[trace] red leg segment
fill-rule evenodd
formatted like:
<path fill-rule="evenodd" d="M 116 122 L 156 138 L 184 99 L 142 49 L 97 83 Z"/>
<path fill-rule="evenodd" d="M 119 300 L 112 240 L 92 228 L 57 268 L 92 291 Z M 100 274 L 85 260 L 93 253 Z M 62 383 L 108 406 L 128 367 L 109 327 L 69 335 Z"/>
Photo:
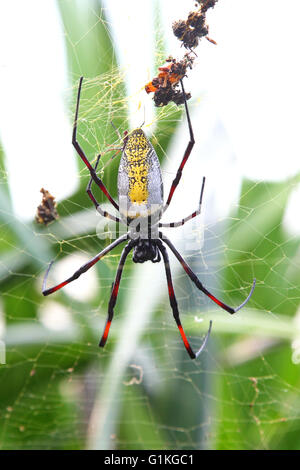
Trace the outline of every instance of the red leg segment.
<path fill-rule="evenodd" d="M 45 297 L 55 292 L 76 279 L 78 279 L 82 274 L 88 270 L 109 252 L 121 243 L 128 239 L 128 234 L 125 234 L 112 243 L 103 250 L 89 261 L 80 267 L 71 277 L 51 288 L 46 289 L 47 280 L 53 261 L 50 264 L 46 272 L 43 283 L 42 292 Z"/>
<path fill-rule="evenodd" d="M 159 236 L 167 245 L 171 250 L 179 261 L 185 271 L 190 278 L 198 288 L 200 290 L 214 302 L 222 308 L 231 314 L 235 313 L 243 307 L 248 302 L 251 297 L 255 287 L 256 279 L 253 280 L 253 284 L 250 292 L 248 296 L 244 302 L 236 308 L 232 308 L 221 301 L 214 296 L 206 289 L 192 270 L 179 253 L 168 238 L 164 236 L 160 231 Z"/>
<path fill-rule="evenodd" d="M 167 209 L 170 204 L 172 198 L 176 188 L 181 178 L 183 169 L 189 157 L 195 142 L 189 112 L 185 96 L 185 93 L 183 84 L 182 80 L 180 80 L 182 88 L 184 100 L 185 109 L 188 123 L 188 127 L 190 136 L 190 140 L 187 146 L 182 160 L 178 170 L 175 178 L 172 183 L 167 201 L 164 208 L 164 212 Z"/>
<path fill-rule="evenodd" d="M 173 313 L 173 315 L 177 325 L 186 349 L 191 359 L 198 357 L 205 347 L 211 330 L 212 322 L 210 322 L 209 329 L 199 350 L 195 354 L 188 341 L 182 326 L 180 319 L 178 307 L 175 295 L 173 286 L 168 254 L 166 249 L 160 241 L 158 241 L 158 245 L 159 249 L 162 254 L 164 260 L 166 275 L 168 286 L 169 297 L 170 303 Z"/>
<path fill-rule="evenodd" d="M 110 194 L 102 181 L 97 177 L 95 170 L 91 165 L 86 156 L 83 150 L 79 144 L 77 140 L 77 125 L 79 108 L 81 89 L 82 85 L 83 77 L 81 77 L 79 83 L 76 108 L 74 123 L 73 128 L 72 143 L 78 154 L 89 170 L 92 178 L 101 190 L 106 196 L 115 208 L 119 211 L 119 207 Z"/>
<path fill-rule="evenodd" d="M 125 247 L 122 252 L 117 272 L 114 284 L 112 290 L 108 308 L 108 314 L 103 334 L 99 344 L 100 347 L 104 347 L 107 340 L 110 327 L 113 317 L 114 313 L 114 309 L 117 299 L 121 278 L 124 266 L 126 259 L 134 244 L 134 241 L 130 241 Z"/>

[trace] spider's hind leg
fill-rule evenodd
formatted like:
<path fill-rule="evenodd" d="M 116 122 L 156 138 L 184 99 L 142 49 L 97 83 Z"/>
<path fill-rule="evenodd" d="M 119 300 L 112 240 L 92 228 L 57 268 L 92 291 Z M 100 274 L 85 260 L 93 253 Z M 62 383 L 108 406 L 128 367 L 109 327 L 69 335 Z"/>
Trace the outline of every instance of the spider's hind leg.
<path fill-rule="evenodd" d="M 108 308 L 108 314 L 103 334 L 100 341 L 99 346 L 104 347 L 106 343 L 111 323 L 113 318 L 114 312 L 114 308 L 116 303 L 122 274 L 124 266 L 126 259 L 134 244 L 134 241 L 130 241 L 125 247 L 122 252 L 117 271 L 115 281 L 113 284 Z"/>
<path fill-rule="evenodd" d="M 168 254 L 166 249 L 160 240 L 158 242 L 158 246 L 164 260 L 166 274 L 167 280 L 170 303 L 173 313 L 174 318 L 178 327 L 180 333 L 186 349 L 191 359 L 197 358 L 201 353 L 205 347 L 209 337 L 212 325 L 212 321 L 211 320 L 208 331 L 205 337 L 199 350 L 195 354 L 187 339 L 180 320 L 179 312 L 173 286 Z"/>
<path fill-rule="evenodd" d="M 238 307 L 234 308 L 229 306 L 215 297 L 212 293 L 207 290 L 193 271 L 187 263 L 176 249 L 172 243 L 166 236 L 159 232 L 160 240 L 161 238 L 171 250 L 182 266 L 186 273 L 199 290 L 201 291 L 215 303 L 220 307 L 228 312 L 228 313 L 233 314 L 237 312 L 246 305 L 246 304 L 250 299 L 253 293 L 256 283 L 256 279 L 254 278 L 252 286 L 250 292 L 245 300 Z"/>

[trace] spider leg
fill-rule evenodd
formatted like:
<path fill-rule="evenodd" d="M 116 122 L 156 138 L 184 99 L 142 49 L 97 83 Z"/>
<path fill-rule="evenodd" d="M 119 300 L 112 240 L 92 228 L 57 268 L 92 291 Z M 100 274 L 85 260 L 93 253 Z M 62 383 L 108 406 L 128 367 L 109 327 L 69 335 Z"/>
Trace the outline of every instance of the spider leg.
<path fill-rule="evenodd" d="M 103 165 L 103 169 L 105 169 L 119 153 L 123 150 L 124 146 L 124 143 L 122 147 L 111 147 L 107 148 L 105 152 L 113 150 L 117 152 Z M 116 127 L 112 120 L 110 122 L 118 137 L 120 141 L 122 141 L 122 137 L 119 131 Z"/>
<path fill-rule="evenodd" d="M 171 250 L 179 261 L 185 271 L 190 278 L 198 288 L 200 290 L 214 302 L 222 308 L 231 314 L 233 314 L 240 310 L 247 303 L 251 297 L 253 293 L 256 283 L 256 279 L 253 280 L 253 284 L 250 292 L 248 296 L 242 304 L 235 308 L 229 306 L 219 300 L 214 296 L 205 288 L 196 275 L 182 257 L 176 249 L 168 238 L 159 231 L 159 238 L 163 240 Z"/>
<path fill-rule="evenodd" d="M 173 286 L 168 254 L 166 249 L 159 239 L 158 245 L 164 260 L 168 289 L 170 303 L 173 313 L 174 318 L 177 325 L 186 349 L 191 359 L 194 359 L 198 357 L 205 347 L 210 334 L 211 329 L 212 325 L 212 321 L 211 320 L 208 331 L 199 350 L 195 354 L 192 349 L 187 339 L 180 320 L 179 312 Z"/>
<path fill-rule="evenodd" d="M 51 288 L 46 289 L 47 280 L 53 261 L 50 263 L 45 275 L 42 288 L 42 292 L 44 296 L 50 295 L 76 279 L 77 279 L 84 273 L 88 270 L 102 258 L 108 253 L 121 243 L 128 239 L 128 233 L 119 238 L 109 245 L 89 261 L 83 265 L 70 277 L 64 281 Z"/>
<path fill-rule="evenodd" d="M 92 192 L 91 187 L 93 180 L 93 178 L 91 177 L 87 187 L 86 190 L 87 193 L 90 198 L 95 206 L 97 211 L 104 217 L 108 218 L 115 221 L 116 222 L 120 223 L 121 221 L 119 218 L 112 215 L 106 211 L 102 210 L 101 206 L 100 205 L 94 196 Z M 97 170 L 98 164 L 101 157 L 101 154 L 99 154 L 94 168 L 95 172 Z"/>
<path fill-rule="evenodd" d="M 156 263 L 158 262 L 158 264 L 161 260 L 160 250 L 158 249 L 157 248 L 157 253 L 156 258 L 151 262 Z"/>
<path fill-rule="evenodd" d="M 81 89 L 82 85 L 83 77 L 81 77 L 79 83 L 77 99 L 75 117 L 73 126 L 72 143 L 78 154 L 89 170 L 92 178 L 101 190 L 116 209 L 119 210 L 119 207 L 110 194 L 102 181 L 96 174 L 95 169 L 91 165 L 86 156 L 83 150 L 79 144 L 77 140 L 77 125 L 79 108 Z"/>
<path fill-rule="evenodd" d="M 168 197 L 167 201 L 164 207 L 164 211 L 167 209 L 170 204 L 172 198 L 176 188 L 181 178 L 183 169 L 189 157 L 195 142 L 192 126 L 188 108 L 186 100 L 186 97 L 182 80 L 180 80 L 183 93 L 185 109 L 188 123 L 188 127 L 190 136 L 190 139 L 186 148 L 183 158 L 179 167 L 175 178 L 172 183 Z"/>
<path fill-rule="evenodd" d="M 203 177 L 202 185 L 201 190 L 199 204 L 197 211 L 194 212 L 188 216 L 182 219 L 181 221 L 168 223 L 159 223 L 159 227 L 171 227 L 173 228 L 184 225 L 186 222 L 190 220 L 199 215 L 200 215 L 203 195 L 205 183 L 205 177 Z"/>
<path fill-rule="evenodd" d="M 122 137 L 119 131 L 116 127 L 113 121 L 111 120 L 110 122 L 118 137 L 121 142 L 122 138 Z"/>
<path fill-rule="evenodd" d="M 122 150 L 122 148 L 109 148 L 108 151 L 115 150 L 116 150 L 116 154 L 115 152 L 109 160 L 107 160 L 107 161 L 103 166 L 103 171 L 108 165 L 109 167 L 109 165 L 113 160 Z"/>
<path fill-rule="evenodd" d="M 100 341 L 99 346 L 104 347 L 106 343 L 110 327 L 113 317 L 114 313 L 114 309 L 117 299 L 119 288 L 120 283 L 123 270 L 126 259 L 134 244 L 134 241 L 130 241 L 125 247 L 122 252 L 119 263 L 118 269 L 116 275 L 115 281 L 112 287 L 111 295 L 108 308 L 108 314 L 103 334 Z"/>

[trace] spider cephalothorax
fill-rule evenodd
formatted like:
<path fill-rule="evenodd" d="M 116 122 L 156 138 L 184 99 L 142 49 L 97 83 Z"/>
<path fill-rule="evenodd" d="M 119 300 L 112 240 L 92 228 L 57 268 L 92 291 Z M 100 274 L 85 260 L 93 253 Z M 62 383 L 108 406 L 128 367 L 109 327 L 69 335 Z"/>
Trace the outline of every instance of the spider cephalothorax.
<path fill-rule="evenodd" d="M 143 263 L 147 261 L 152 261 L 153 263 L 160 262 L 161 259 L 159 251 L 157 245 L 154 240 L 143 239 L 139 239 L 134 247 L 132 261 L 135 263 Z"/>
<path fill-rule="evenodd" d="M 160 219 L 169 206 L 176 188 L 180 181 L 183 169 L 189 157 L 195 142 L 183 85 L 181 80 L 182 91 L 187 119 L 190 138 L 176 175 L 171 186 L 166 203 L 163 203 L 163 186 L 160 166 L 158 158 L 154 149 L 141 128 L 136 129 L 130 133 L 126 132 L 122 146 L 118 151 L 122 151 L 118 177 L 118 190 L 119 204 L 114 200 L 96 173 L 101 154 L 93 168 L 77 140 L 77 125 L 81 88 L 83 77 L 80 78 L 73 131 L 72 142 L 78 154 L 87 167 L 91 176 L 87 188 L 87 193 L 99 213 L 103 216 L 127 226 L 128 232 L 117 239 L 77 270 L 71 277 L 51 288 L 46 288 L 47 277 L 52 263 L 50 263 L 44 279 L 42 291 L 45 296 L 53 293 L 76 279 L 117 246 L 127 241 L 121 255 L 108 306 L 108 314 L 103 334 L 99 344 L 102 348 L 105 345 L 114 313 L 114 309 L 117 299 L 122 273 L 127 256 L 133 249 L 133 262 L 140 263 L 148 261 L 159 262 L 162 256 L 165 268 L 170 304 L 174 318 L 189 356 L 193 359 L 197 357 L 204 348 L 210 333 L 212 321 L 199 350 L 195 354 L 185 335 L 180 319 L 178 307 L 173 286 L 167 247 L 171 250 L 193 283 L 201 291 L 219 306 L 231 314 L 241 309 L 249 301 L 255 286 L 255 278 L 250 292 L 245 301 L 235 309 L 222 302 L 207 290 L 168 238 L 159 231 L 159 227 L 178 227 L 200 214 L 205 181 L 203 177 L 198 210 L 176 222 L 161 223 Z M 111 203 L 120 214 L 120 218 L 103 210 L 90 189 L 94 181 Z"/>

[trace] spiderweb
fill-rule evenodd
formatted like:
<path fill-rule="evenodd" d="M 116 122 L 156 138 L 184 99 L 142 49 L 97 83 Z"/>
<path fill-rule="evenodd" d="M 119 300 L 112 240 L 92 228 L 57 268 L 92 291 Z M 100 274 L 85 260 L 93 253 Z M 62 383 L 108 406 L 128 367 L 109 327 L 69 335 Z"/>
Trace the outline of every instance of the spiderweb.
<path fill-rule="evenodd" d="M 99 349 L 98 344 L 105 321 L 108 301 L 121 250 L 116 249 L 78 280 L 52 296 L 43 299 L 41 292 L 42 279 L 50 259 L 55 261 L 48 283 L 52 285 L 67 277 L 111 241 L 116 227 L 99 217 L 85 193 L 89 177 L 87 169 L 78 165 L 76 190 L 58 203 L 59 220 L 45 228 L 26 221 L 16 214 L 10 202 L 11 187 L 4 152 L 1 156 L 1 264 L 1 328 L 5 358 L 0 366 L 0 445 L 2 449 L 104 448 L 129 449 L 278 449 L 299 448 L 299 301 L 300 297 L 299 236 L 291 226 L 293 199 L 299 186 L 297 173 L 278 182 L 243 177 L 229 133 L 203 92 L 189 102 L 197 142 L 164 222 L 178 220 L 196 209 L 203 175 L 207 176 L 202 215 L 182 228 L 164 230 L 208 289 L 229 305 L 238 306 L 248 296 L 254 276 L 258 281 L 252 300 L 234 317 L 219 309 L 195 288 L 170 254 L 171 265 L 182 322 L 193 348 L 199 348 L 211 318 L 214 326 L 206 350 L 196 361 L 191 361 L 186 353 L 171 313 L 162 263 L 133 265 L 129 256 L 124 272 L 107 347 Z M 86 11 L 79 7 L 71 10 L 66 1 L 59 3 L 73 85 L 64 92 L 70 102 L 69 119 L 72 123 L 79 75 L 85 74 L 78 125 L 78 138 L 90 160 L 94 162 L 101 152 L 99 173 L 115 197 L 118 156 L 112 160 L 115 150 L 104 152 L 109 147 L 118 148 L 123 131 L 143 122 L 145 96 L 141 92 L 144 77 L 137 77 L 137 63 L 124 60 L 114 49 L 115 19 L 113 12 L 92 1 Z M 187 129 L 184 116 L 174 104 L 156 111 L 146 108 L 145 128 L 161 160 L 165 191 L 169 188 L 187 143 Z M 157 32 L 152 68 L 163 63 L 165 53 L 162 38 Z M 104 41 L 104 63 L 92 65 Z M 110 207 L 95 188 L 95 193 L 105 209 Z M 163 26 L 163 20 L 153 16 L 153 24 Z M 117 67 L 118 60 L 125 66 Z"/>

